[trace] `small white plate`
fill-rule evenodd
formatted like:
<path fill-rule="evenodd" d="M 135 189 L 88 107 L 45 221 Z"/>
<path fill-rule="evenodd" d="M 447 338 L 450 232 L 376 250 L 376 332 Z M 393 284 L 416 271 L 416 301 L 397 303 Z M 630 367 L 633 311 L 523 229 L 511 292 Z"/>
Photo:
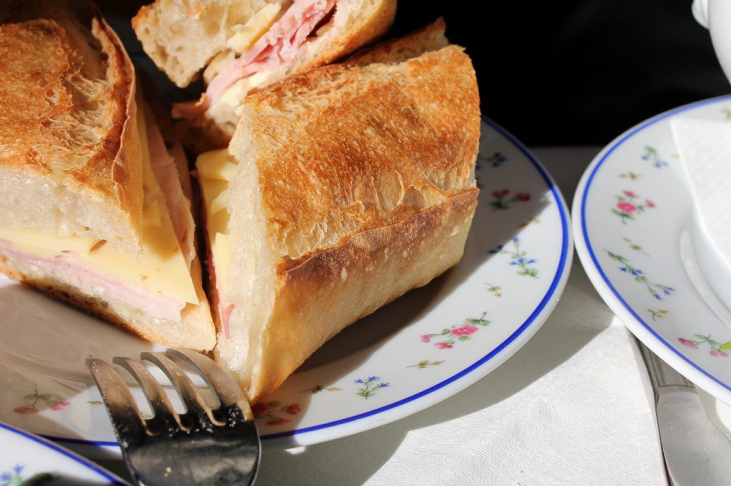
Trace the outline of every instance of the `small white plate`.
<path fill-rule="evenodd" d="M 478 207 L 461 263 L 426 286 L 414 290 L 343 331 L 316 353 L 272 395 L 254 407 L 265 448 L 314 444 L 363 431 L 400 419 L 434 404 L 467 387 L 506 360 L 536 332 L 555 307 L 568 279 L 573 249 L 568 210 L 556 185 L 538 161 L 515 139 L 491 121 L 484 119 L 477 175 L 481 190 Z M 84 365 L 84 358 L 93 355 L 109 360 L 115 355 L 138 356 L 141 350 L 161 349 L 5 279 L 0 282 L 0 419 L 62 442 L 89 456 L 118 455 L 119 451 L 104 407 Z"/>
<path fill-rule="evenodd" d="M 723 301 L 728 301 L 730 275 L 699 224 L 686 177 L 671 133 L 670 120 L 677 113 L 687 117 L 731 122 L 731 97 L 725 96 L 683 106 L 656 116 L 626 131 L 600 152 L 584 173 L 576 192 L 572 212 L 577 253 L 590 279 L 611 309 L 644 344 L 680 373 L 725 403 L 731 402 L 731 314 Z"/>
<path fill-rule="evenodd" d="M 0 422 L 0 485 L 18 485 L 45 484 L 61 486 L 84 485 L 107 485 L 111 484 L 128 485 L 125 481 L 84 458 L 45 439 Z"/>

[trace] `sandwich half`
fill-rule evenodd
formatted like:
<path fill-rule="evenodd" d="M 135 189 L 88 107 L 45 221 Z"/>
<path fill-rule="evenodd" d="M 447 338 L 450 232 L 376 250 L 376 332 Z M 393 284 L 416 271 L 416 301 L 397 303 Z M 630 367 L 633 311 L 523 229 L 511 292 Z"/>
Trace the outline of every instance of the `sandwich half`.
<path fill-rule="evenodd" d="M 183 119 L 179 125 L 184 143 L 197 153 L 214 148 L 226 148 L 238 122 L 242 100 L 251 88 L 265 86 L 292 74 L 333 62 L 382 36 L 392 24 L 396 10 L 396 0 L 184 0 L 178 1 L 156 0 L 154 4 L 143 7 L 133 19 L 133 27 L 145 50 L 155 63 L 177 86 L 184 87 L 202 76 L 206 86 L 205 92 L 199 100 L 176 104 L 173 111 L 174 117 Z"/>
<path fill-rule="evenodd" d="M 412 289 L 424 285 L 460 261 L 477 202 L 478 191 L 474 176 L 480 129 L 479 95 L 472 63 L 461 47 L 447 44 L 442 21 L 406 38 L 392 41 L 346 61 L 301 73 L 263 89 L 253 90 L 244 101 L 241 120 L 229 148 L 200 154 L 195 165 L 202 191 L 210 256 L 208 261 L 212 283 L 211 301 L 220 329 L 214 357 L 233 374 L 252 403 L 271 393 L 320 346 L 347 326 Z"/>
<path fill-rule="evenodd" d="M 0 137 L 0 273 L 37 288 L 157 343 L 200 350 L 212 350 L 217 336 L 202 283 L 200 261 L 196 252 L 195 228 L 191 210 L 190 179 L 182 148 L 173 136 L 171 122 L 160 118 L 162 107 L 150 92 L 142 93 L 133 66 L 120 41 L 91 1 L 78 0 L 9 1 L 0 6 L 0 95 L 2 102 Z"/>

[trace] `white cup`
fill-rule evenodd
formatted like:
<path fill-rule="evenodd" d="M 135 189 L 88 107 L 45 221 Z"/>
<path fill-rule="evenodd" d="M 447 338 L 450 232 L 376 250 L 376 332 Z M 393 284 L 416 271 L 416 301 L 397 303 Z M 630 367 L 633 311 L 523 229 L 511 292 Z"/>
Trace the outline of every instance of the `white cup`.
<path fill-rule="evenodd" d="M 709 30 L 714 50 L 720 64 L 727 78 L 731 83 L 731 0 L 694 0 L 692 6 L 692 12 L 695 18 L 698 22 Z"/>

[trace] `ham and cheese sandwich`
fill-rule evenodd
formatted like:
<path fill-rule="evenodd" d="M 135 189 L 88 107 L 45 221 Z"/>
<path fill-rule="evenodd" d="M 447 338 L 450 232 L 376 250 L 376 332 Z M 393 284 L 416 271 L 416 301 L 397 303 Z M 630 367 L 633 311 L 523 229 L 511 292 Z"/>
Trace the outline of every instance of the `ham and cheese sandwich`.
<path fill-rule="evenodd" d="M 178 1 L 156 0 L 154 4 L 143 7 L 133 19 L 133 27 L 146 52 L 177 86 L 184 87 L 202 76 L 206 85 L 205 92 L 200 99 L 174 105 L 173 115 L 183 119 L 179 125 L 185 143 L 196 153 L 213 148 L 223 148 L 228 145 L 238 121 L 242 101 L 251 88 L 265 86 L 295 73 L 327 64 L 350 53 L 382 36 L 392 24 L 396 10 L 396 0 L 184 0 Z"/>
<path fill-rule="evenodd" d="M 208 264 L 212 281 L 211 302 L 220 329 L 214 357 L 234 375 L 252 404 L 273 391 L 317 349 L 345 327 L 415 287 L 422 286 L 460 261 L 479 195 L 474 176 L 480 129 L 479 97 L 474 68 L 461 47 L 447 43 L 442 20 L 406 38 L 391 41 L 348 60 L 295 75 L 262 89 L 252 90 L 243 102 L 242 116 L 229 148 L 202 153 L 195 162 L 202 195 L 210 253 Z"/>
<path fill-rule="evenodd" d="M 132 64 L 120 42 L 91 1 L 13 0 L 0 5 L 0 257 L 0 271 L 12 278 L 39 289 L 130 330 L 153 342 L 205 351 L 214 348 L 215 330 L 201 279 L 201 264 L 196 252 L 195 227 L 191 209 L 191 185 L 183 150 L 175 139 L 171 121 L 160 116 L 163 110 L 153 95 L 145 100 Z"/>

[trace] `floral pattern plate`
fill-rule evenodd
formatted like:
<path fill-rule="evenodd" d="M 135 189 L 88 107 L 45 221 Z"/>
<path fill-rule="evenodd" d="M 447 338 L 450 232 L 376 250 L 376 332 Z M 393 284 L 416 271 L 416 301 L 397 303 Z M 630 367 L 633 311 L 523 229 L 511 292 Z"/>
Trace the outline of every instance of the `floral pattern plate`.
<path fill-rule="evenodd" d="M 340 333 L 308 359 L 274 394 L 253 406 L 265 449 L 313 444 L 364 431 L 415 413 L 460 391 L 502 364 L 535 333 L 556 306 L 567 280 L 573 251 L 569 212 L 558 189 L 543 167 L 516 139 L 490 120 L 483 119 L 477 174 L 481 194 L 463 257 L 460 264 L 421 289 L 415 289 Z M 0 419 L 53 439 L 96 458 L 120 454 L 100 396 L 84 365 L 84 358 L 91 355 L 109 360 L 116 355 L 137 356 L 141 350 L 160 349 L 9 280 L 0 281 Z M 138 399 L 144 402 L 140 390 L 135 390 Z"/>
<path fill-rule="evenodd" d="M 681 164 L 670 127 L 670 119 L 677 114 L 687 117 L 731 122 L 731 97 L 719 97 L 680 107 L 653 117 L 626 131 L 600 152 L 586 170 L 576 192 L 572 212 L 577 253 L 591 280 L 607 304 L 639 340 L 679 372 L 723 402 L 731 404 L 731 314 L 722 300 L 727 300 L 729 272 L 707 239 L 697 219 L 689 186 Z"/>
<path fill-rule="evenodd" d="M 128 485 L 128 483 L 86 459 L 45 439 L 0 422 L 0 486 L 23 485 L 71 486 L 75 485 Z"/>

